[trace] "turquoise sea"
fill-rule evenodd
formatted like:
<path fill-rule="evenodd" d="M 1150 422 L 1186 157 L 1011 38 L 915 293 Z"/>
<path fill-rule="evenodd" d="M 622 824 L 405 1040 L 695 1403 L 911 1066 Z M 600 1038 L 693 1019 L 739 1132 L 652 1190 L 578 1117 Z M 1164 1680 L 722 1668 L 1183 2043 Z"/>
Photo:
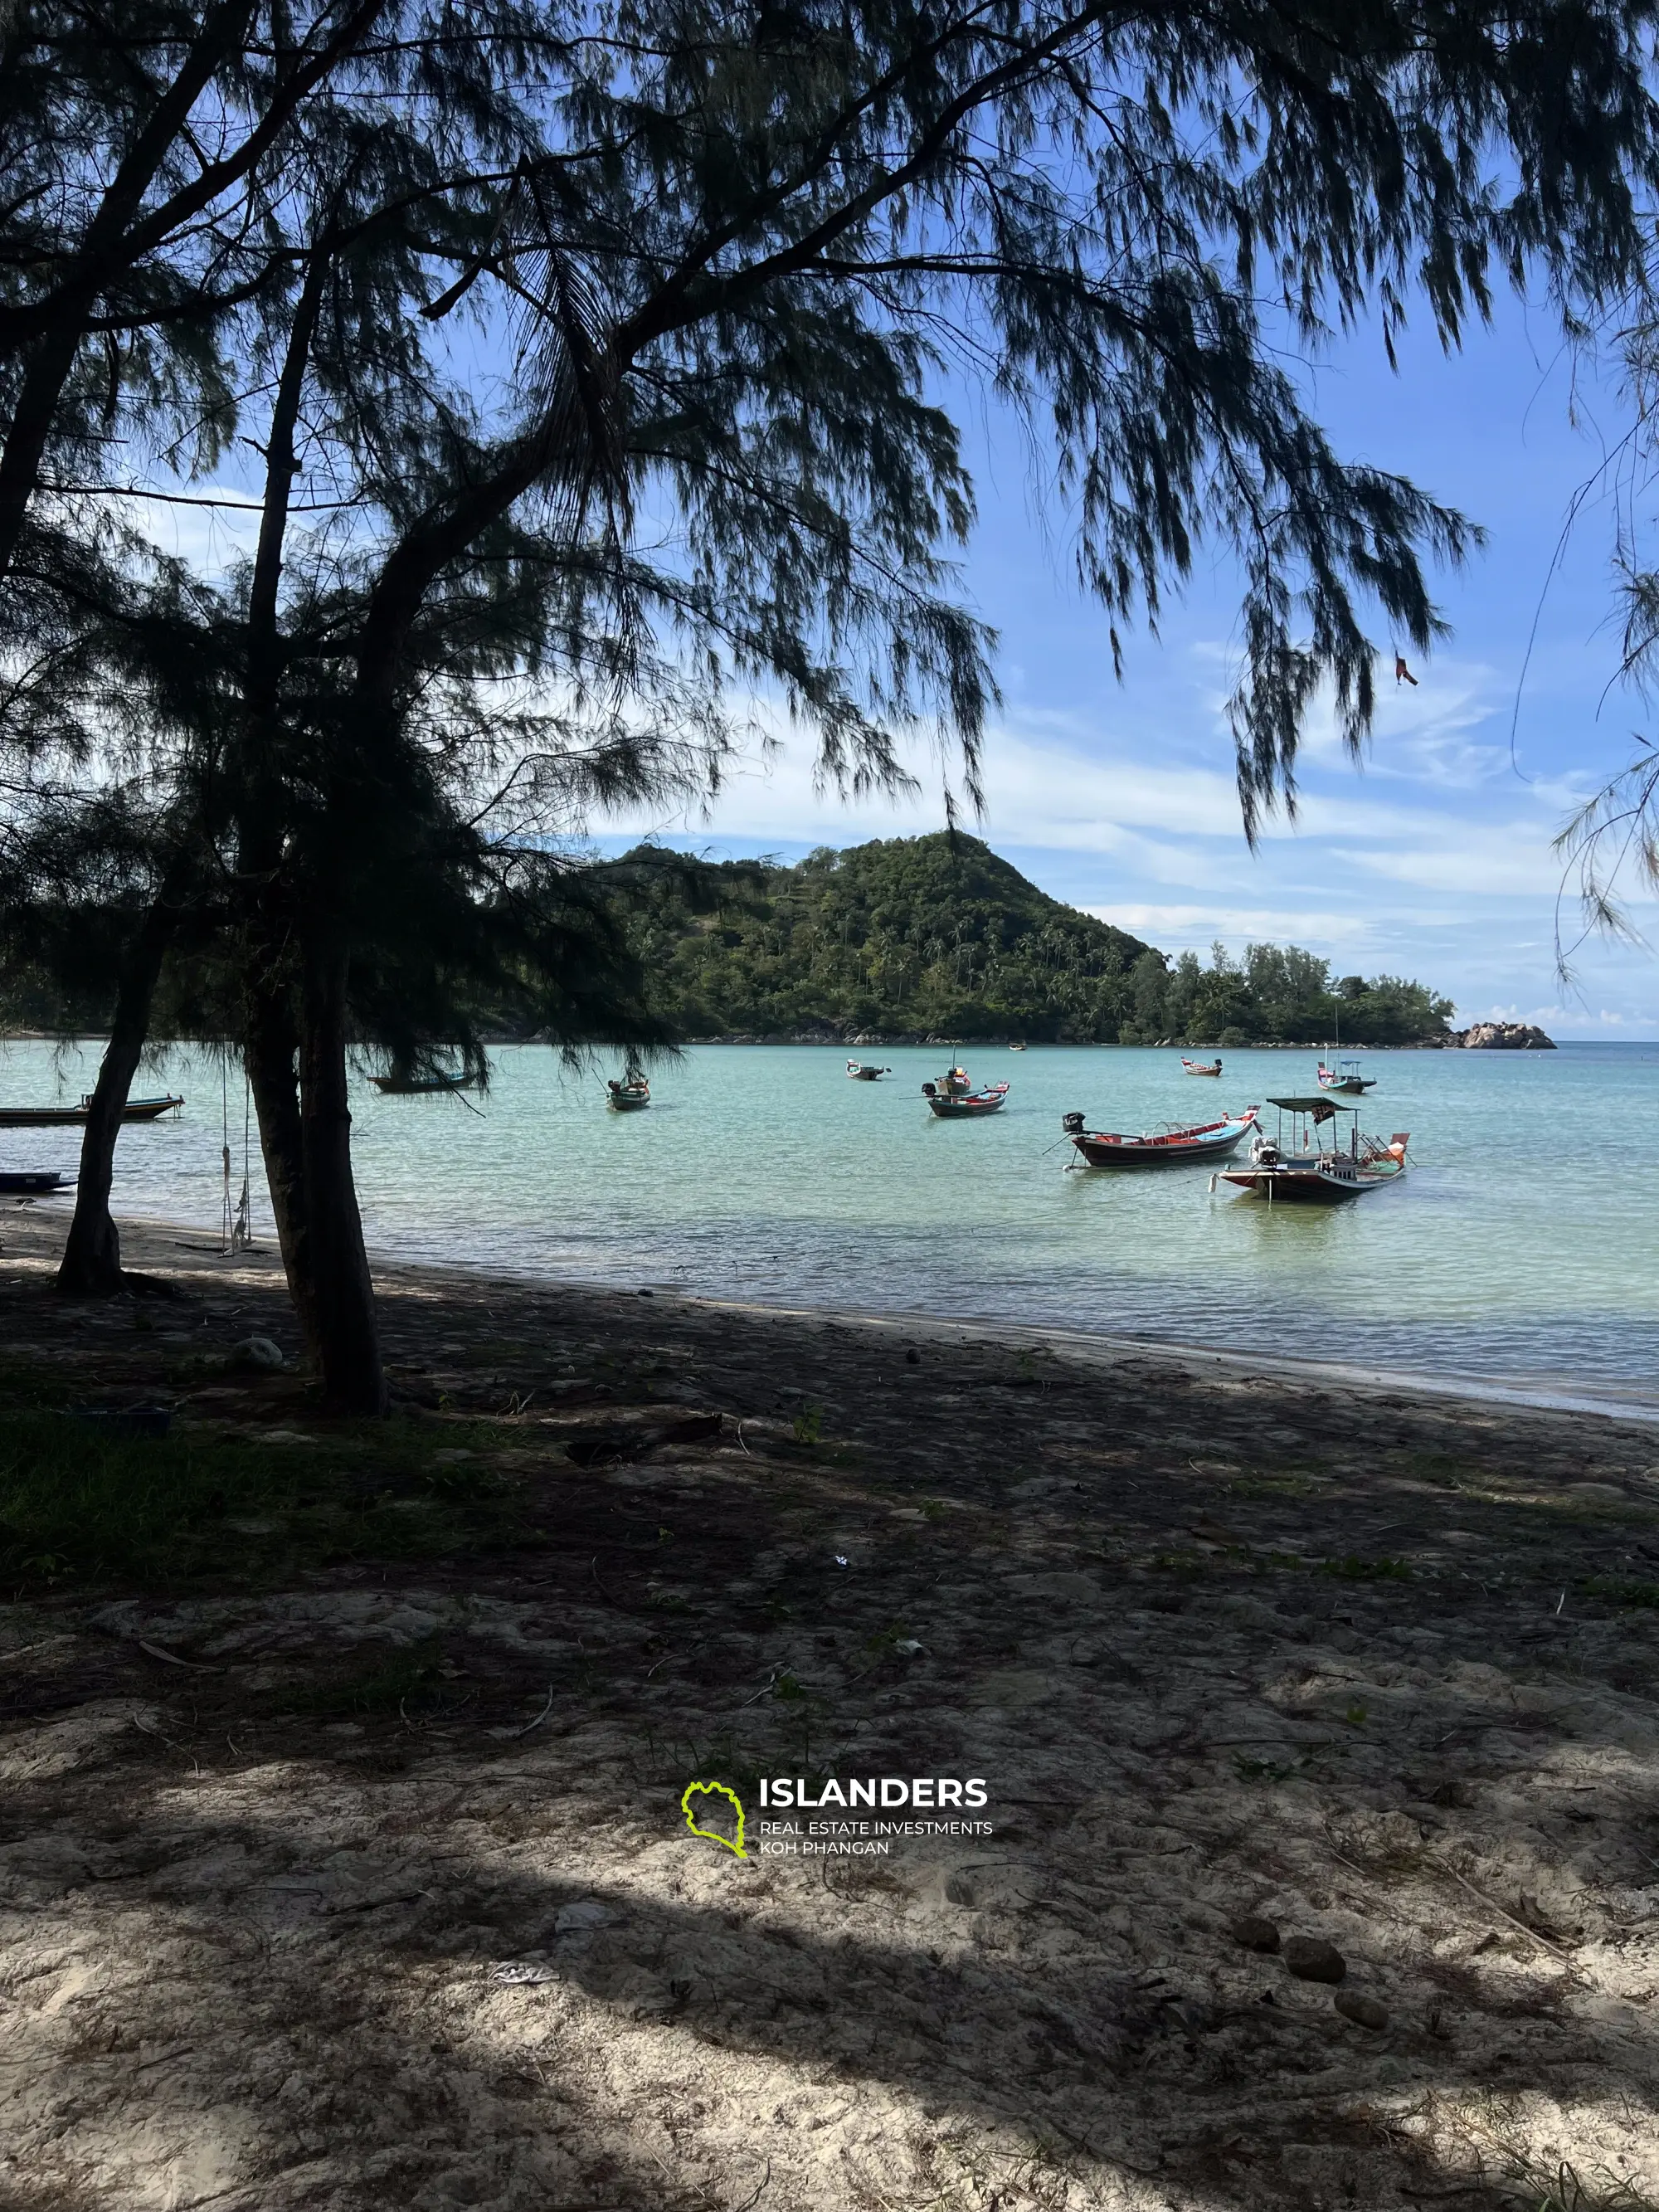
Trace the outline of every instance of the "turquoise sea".
<path fill-rule="evenodd" d="M 1274 1209 L 1209 1190 L 1206 1170 L 1067 1174 L 1060 1116 L 1079 1108 L 1093 1127 L 1136 1131 L 1313 1088 L 1316 1053 L 1228 1052 L 1221 1082 L 1186 1078 L 1173 1050 L 992 1048 L 964 1054 L 976 1080 L 1012 1079 L 1010 1104 L 983 1122 L 938 1122 L 919 1093 L 950 1056 L 939 1048 L 864 1052 L 894 1069 L 877 1085 L 847 1079 L 842 1050 L 799 1047 L 696 1047 L 655 1073 L 651 1109 L 631 1116 L 607 1113 L 599 1076 L 571 1077 L 544 1047 L 503 1049 L 485 1099 L 383 1099 L 365 1081 L 355 1107 L 357 1175 L 370 1246 L 386 1256 L 510 1273 L 678 1288 L 759 1302 L 982 1317 L 1449 1377 L 1478 1378 L 1578 1398 L 1659 1402 L 1659 1184 L 1653 1156 L 1659 1045 L 1589 1045 L 1534 1054 L 1372 1053 L 1362 1127 L 1370 1133 L 1410 1130 L 1415 1170 L 1400 1186 L 1337 1210 Z M 189 1103 L 179 1121 L 124 1131 L 118 1155 L 117 1213 L 218 1230 L 225 1120 L 240 1183 L 245 1103 L 241 1077 L 204 1055 L 174 1053 L 140 1079 L 137 1091 L 183 1090 Z M 0 1103 L 77 1098 L 93 1082 L 96 1055 L 30 1042 L 0 1050 Z M 0 1165 L 74 1165 L 75 1132 L 0 1132 Z M 270 1237 L 255 1138 L 256 1228 Z"/>

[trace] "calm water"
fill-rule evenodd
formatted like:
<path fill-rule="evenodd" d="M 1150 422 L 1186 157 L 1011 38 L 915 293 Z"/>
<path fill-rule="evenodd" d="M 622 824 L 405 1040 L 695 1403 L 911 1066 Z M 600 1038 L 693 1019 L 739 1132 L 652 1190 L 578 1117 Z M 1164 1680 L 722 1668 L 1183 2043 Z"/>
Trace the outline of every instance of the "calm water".
<path fill-rule="evenodd" d="M 520 1273 L 666 1285 L 765 1301 L 966 1314 L 1454 1376 L 1659 1404 L 1659 1188 L 1651 1158 L 1659 1047 L 1586 1045 L 1548 1054 L 1376 1053 L 1364 1064 L 1379 1080 L 1361 1119 L 1366 1131 L 1411 1130 L 1416 1170 L 1402 1185 L 1341 1209 L 1282 1210 L 1208 1192 L 1206 1170 L 1068 1175 L 1059 1116 L 1078 1107 L 1095 1127 L 1133 1131 L 1313 1087 L 1314 1052 L 1228 1053 L 1222 1082 L 1188 1079 L 1170 1050 L 1041 1048 L 968 1054 L 975 1077 L 1013 1083 L 1004 1113 L 983 1122 L 936 1122 L 918 1092 L 949 1057 L 940 1048 L 884 1051 L 894 1073 L 875 1086 L 846 1080 L 842 1052 L 811 1048 L 699 1048 L 658 1074 L 648 1112 L 608 1114 L 598 1079 L 562 1077 L 555 1054 L 533 1046 L 501 1052 L 493 1091 L 476 1113 L 454 1099 L 386 1101 L 365 1085 L 356 1109 L 356 1161 L 368 1236 L 388 1256 Z M 117 1155 L 117 1212 L 218 1227 L 222 1075 L 204 1057 L 178 1054 L 136 1087 L 184 1090 L 189 1103 L 179 1122 L 125 1130 Z M 16 1043 L 0 1051 L 0 1103 L 77 1097 L 93 1081 L 93 1058 Z M 75 1132 L 0 1132 L 0 1164 L 73 1166 Z M 234 1073 L 228 1106 L 239 1180 L 244 1093 Z M 270 1233 L 262 1185 L 256 1222 Z"/>

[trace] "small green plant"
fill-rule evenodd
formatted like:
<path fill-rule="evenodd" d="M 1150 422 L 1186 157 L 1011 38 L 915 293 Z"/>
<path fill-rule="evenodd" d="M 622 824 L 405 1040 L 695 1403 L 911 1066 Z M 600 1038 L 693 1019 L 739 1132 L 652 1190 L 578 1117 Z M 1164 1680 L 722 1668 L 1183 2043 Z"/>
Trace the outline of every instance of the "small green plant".
<path fill-rule="evenodd" d="M 1659 1609 L 1659 1583 L 1616 1577 L 1592 1577 L 1581 1585 L 1585 1594 L 1627 1609 Z"/>
<path fill-rule="evenodd" d="M 72 1563 L 65 1554 L 46 1552 L 24 1558 L 19 1564 L 25 1576 L 51 1585 L 64 1579 L 72 1572 Z"/>
<path fill-rule="evenodd" d="M 1368 1709 L 1363 1702 L 1354 1700 L 1346 1708 L 1343 1717 L 1349 1725 L 1358 1728 L 1364 1726 L 1369 1717 Z"/>
<path fill-rule="evenodd" d="M 805 1447 L 815 1446 L 820 1442 L 823 1432 L 823 1407 L 816 1403 L 808 1403 L 795 1415 L 793 1425 L 793 1438 L 797 1444 Z"/>
<path fill-rule="evenodd" d="M 1370 1560 L 1350 1554 L 1321 1561 L 1318 1571 L 1322 1574 L 1351 1582 L 1368 1582 L 1411 1579 L 1412 1571 L 1407 1563 L 1396 1558 L 1384 1558 Z"/>
<path fill-rule="evenodd" d="M 923 1517 L 931 1522 L 937 1522 L 945 1517 L 948 1509 L 944 1501 L 935 1498 L 928 1498 L 921 1501 L 921 1509 Z"/>
<path fill-rule="evenodd" d="M 368 1662 L 334 1680 L 318 1684 L 285 1701 L 295 1710 L 321 1715 L 346 1714 L 385 1715 L 407 1709 L 411 1705 L 431 1704 L 439 1694 L 443 1658 L 441 1639 L 434 1635 Z"/>
<path fill-rule="evenodd" d="M 785 1702 L 799 1702 L 805 1698 L 807 1692 L 792 1672 L 785 1672 L 778 1677 L 773 1686 L 773 1695 Z"/>
<path fill-rule="evenodd" d="M 872 1633 L 864 1639 L 861 1649 L 874 1660 L 894 1655 L 900 1644 L 911 1641 L 910 1632 L 903 1622 L 894 1621 L 884 1629 Z"/>
<path fill-rule="evenodd" d="M 1291 1765 L 1236 1753 L 1232 1762 L 1237 1777 L 1243 1781 L 1279 1783 L 1290 1778 L 1295 1771 Z"/>
<path fill-rule="evenodd" d="M 1303 1498 L 1310 1494 L 1316 1486 L 1310 1478 L 1285 1474 L 1271 1476 L 1241 1476 L 1224 1483 L 1223 1488 L 1228 1495 L 1243 1498 Z"/>

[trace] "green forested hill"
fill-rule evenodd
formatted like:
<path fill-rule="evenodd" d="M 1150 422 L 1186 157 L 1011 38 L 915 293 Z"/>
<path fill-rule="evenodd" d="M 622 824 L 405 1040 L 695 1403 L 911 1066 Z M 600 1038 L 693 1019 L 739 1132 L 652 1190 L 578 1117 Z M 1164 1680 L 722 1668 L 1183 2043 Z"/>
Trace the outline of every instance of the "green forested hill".
<path fill-rule="evenodd" d="M 655 1026 L 684 1038 L 990 1039 L 1237 1046 L 1254 1041 L 1395 1045 L 1443 1037 L 1451 1006 L 1421 985 L 1391 977 L 1333 979 L 1328 962 L 1295 946 L 1250 945 L 1238 960 L 1217 945 L 1206 964 L 1188 951 L 1176 959 L 1048 896 L 977 839 L 942 834 L 817 852 L 796 866 L 690 863 L 648 846 L 592 871 L 592 889 L 640 957 L 643 1006 Z M 88 1035 L 106 1030 L 112 1003 L 112 959 L 91 963 L 83 985 L 72 988 L 0 933 L 0 1028 Z M 225 1035 L 235 993 L 228 975 L 191 963 L 165 970 L 155 1007 L 157 1036 Z M 487 1036 L 538 1035 L 522 1000 L 486 992 L 472 1012 Z"/>
<path fill-rule="evenodd" d="M 1409 1042 L 1443 1033 L 1450 1006 L 1421 986 L 1385 977 L 1331 981 L 1328 963 L 1297 948 L 1252 947 L 1239 964 L 1218 949 L 1207 967 L 1188 952 L 1175 963 L 1139 939 L 1049 897 L 977 839 L 942 834 L 817 852 L 793 867 L 732 863 L 714 870 L 714 911 L 692 911 L 666 880 L 633 922 L 659 1006 L 685 1036 L 1025 1037 L 1034 1041 L 1160 1042 L 1322 1041 L 1334 1032 L 1333 993 L 1340 996 L 1340 1034 L 1353 1044 Z"/>

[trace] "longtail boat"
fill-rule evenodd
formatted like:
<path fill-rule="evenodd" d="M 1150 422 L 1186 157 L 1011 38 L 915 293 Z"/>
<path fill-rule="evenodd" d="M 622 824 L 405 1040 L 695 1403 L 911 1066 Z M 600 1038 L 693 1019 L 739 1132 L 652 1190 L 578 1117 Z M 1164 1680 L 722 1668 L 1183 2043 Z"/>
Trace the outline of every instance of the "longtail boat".
<path fill-rule="evenodd" d="M 965 1070 L 954 1066 L 939 1083 L 925 1082 L 921 1088 L 932 1112 L 939 1118 L 975 1118 L 994 1113 L 1003 1106 L 1011 1086 L 1006 1080 L 975 1091 Z"/>
<path fill-rule="evenodd" d="M 1222 1060 L 1218 1057 L 1212 1062 L 1207 1063 L 1196 1061 L 1183 1056 L 1182 1061 L 1184 1073 L 1190 1076 L 1210 1078 L 1219 1078 L 1223 1071 Z"/>
<path fill-rule="evenodd" d="M 40 1196 L 67 1192 L 75 1187 L 76 1178 L 59 1170 L 0 1170 L 0 1194 Z"/>
<path fill-rule="evenodd" d="M 1170 1165 L 1227 1158 L 1256 1123 L 1259 1109 L 1253 1106 L 1239 1115 L 1225 1117 L 1201 1125 L 1168 1125 L 1162 1130 L 1135 1134 L 1088 1131 L 1082 1113 L 1069 1113 L 1062 1117 L 1062 1126 L 1080 1157 L 1069 1166 L 1116 1168 Z"/>
<path fill-rule="evenodd" d="M 611 1079 L 607 1081 L 607 1104 L 611 1110 L 621 1112 L 637 1110 L 648 1107 L 651 1102 L 648 1081 L 641 1071 L 631 1067 L 622 1080 Z"/>
<path fill-rule="evenodd" d="M 876 1064 L 864 1063 L 850 1059 L 846 1061 L 846 1073 L 849 1079 L 873 1083 L 892 1070 L 888 1066 Z"/>
<path fill-rule="evenodd" d="M 85 1126 L 89 1117 L 91 1100 L 88 1094 L 77 1107 L 0 1107 L 0 1127 L 72 1127 Z M 124 1124 L 153 1121 L 167 1112 L 183 1108 L 184 1097 L 168 1095 L 159 1097 L 127 1100 L 120 1116 Z"/>
<path fill-rule="evenodd" d="M 370 1079 L 383 1094 L 400 1096 L 440 1095 L 467 1090 L 476 1085 L 477 1076 L 466 1073 L 440 1073 L 420 1076 L 394 1071 L 390 1073 L 373 1075 Z"/>
<path fill-rule="evenodd" d="M 1344 1095 L 1360 1096 L 1376 1085 L 1376 1079 L 1365 1079 L 1359 1073 L 1359 1063 L 1356 1058 L 1339 1060 L 1335 1067 L 1328 1066 L 1322 1059 L 1317 1068 L 1317 1080 L 1322 1091 Z"/>
<path fill-rule="evenodd" d="M 1397 1183 L 1407 1171 L 1409 1133 L 1395 1133 L 1387 1142 L 1359 1133 L 1357 1109 L 1335 1106 L 1322 1096 L 1269 1099 L 1280 1115 L 1275 1138 L 1259 1133 L 1253 1144 L 1249 1165 L 1222 1171 L 1212 1182 L 1227 1182 L 1269 1203 L 1338 1205 Z M 1346 1145 L 1339 1116 L 1350 1116 Z M 1329 1141 L 1322 1139 L 1328 1124 Z"/>

